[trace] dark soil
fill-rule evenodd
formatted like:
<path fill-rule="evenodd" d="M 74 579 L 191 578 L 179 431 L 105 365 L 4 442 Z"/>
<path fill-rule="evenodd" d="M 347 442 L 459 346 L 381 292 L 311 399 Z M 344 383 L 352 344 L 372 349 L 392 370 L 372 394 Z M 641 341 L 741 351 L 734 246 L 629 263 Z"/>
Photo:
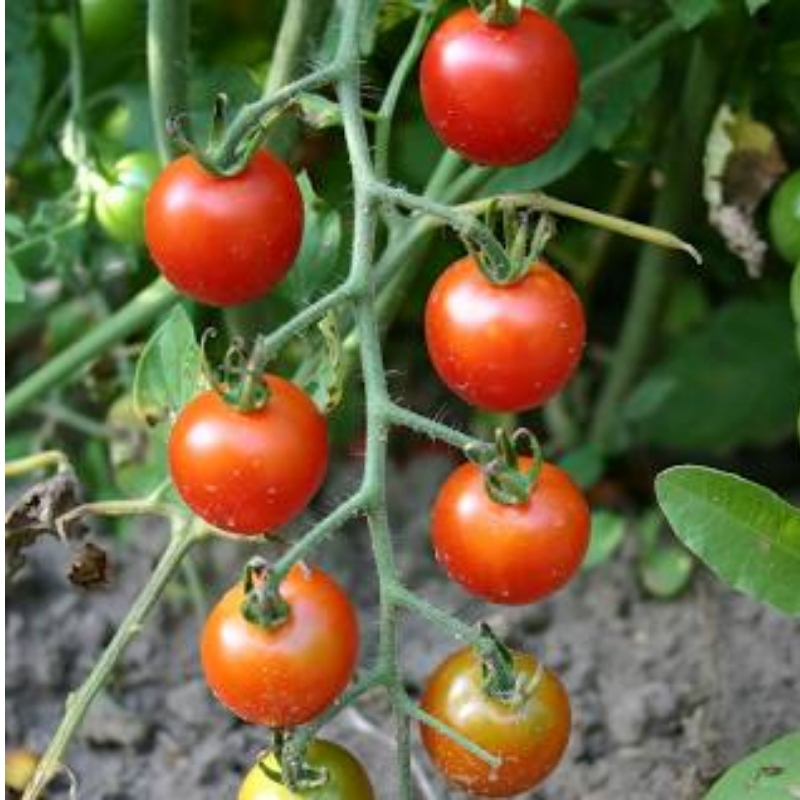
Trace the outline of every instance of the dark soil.
<path fill-rule="evenodd" d="M 554 776 L 534 797 L 545 800 L 688 800 L 696 798 L 726 765 L 800 724 L 800 630 L 798 624 L 731 592 L 701 569 L 686 596 L 668 603 L 647 598 L 637 584 L 631 551 L 581 577 L 549 603 L 510 611 L 472 603 L 443 577 L 431 558 L 427 536 L 427 507 L 449 464 L 445 458 L 425 455 L 395 469 L 392 485 L 393 521 L 400 565 L 409 583 L 435 602 L 458 610 L 471 621 L 485 615 L 512 645 L 536 652 L 561 675 L 573 699 L 574 729 L 568 753 Z M 80 780 L 79 797 L 93 800 L 234 799 L 240 777 L 266 741 L 262 731 L 235 722 L 208 694 L 199 675 L 196 645 L 199 622 L 179 577 L 141 635 L 130 648 L 109 689 L 95 705 L 69 753 L 69 764 Z M 78 686 L 130 604 L 164 542 L 163 531 L 150 526 L 113 550 L 113 583 L 108 590 L 84 592 L 71 587 L 63 577 L 62 552 L 54 542 L 38 546 L 29 566 L 9 591 L 6 614 L 6 747 L 43 748 L 57 723 L 68 691 Z M 325 732 L 355 750 L 370 770 L 379 798 L 394 798 L 391 729 L 381 696 L 368 696 L 357 710 L 346 710 Z M 357 524 L 324 550 L 319 558 L 360 601 L 367 660 L 375 639 L 372 565 L 365 532 Z M 446 636 L 413 618 L 403 631 L 407 683 L 414 689 L 454 645 Z M 242 549 L 224 541 L 204 549 L 198 562 L 211 602 L 246 559 Z M 433 776 L 423 754 L 415 766 L 419 798 L 454 797 Z M 358 479 L 355 465 L 342 471 L 319 505 L 324 510 L 343 497 Z"/>

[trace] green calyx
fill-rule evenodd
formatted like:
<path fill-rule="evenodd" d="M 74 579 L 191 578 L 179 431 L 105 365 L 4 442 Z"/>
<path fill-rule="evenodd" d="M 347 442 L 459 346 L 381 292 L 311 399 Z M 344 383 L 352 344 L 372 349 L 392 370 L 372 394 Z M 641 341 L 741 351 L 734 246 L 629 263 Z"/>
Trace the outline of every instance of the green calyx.
<path fill-rule="evenodd" d="M 262 409 L 267 405 L 270 397 L 269 387 L 265 380 L 265 371 L 269 357 L 263 337 L 258 337 L 249 357 L 246 352 L 243 341 L 235 339 L 227 350 L 220 366 L 215 369 L 208 355 L 208 341 L 217 335 L 215 329 L 207 329 L 201 338 L 202 370 L 207 381 L 226 403 L 242 413 L 248 413 Z"/>
<path fill-rule="evenodd" d="M 516 703 L 519 699 L 517 676 L 514 667 L 513 653 L 494 633 L 487 623 L 481 623 L 481 633 L 476 646 L 476 650 L 481 659 L 483 678 L 483 688 L 487 696 L 505 703 Z"/>
<path fill-rule="evenodd" d="M 519 505 L 527 503 L 535 489 L 543 461 L 540 444 L 534 435 L 527 429 L 521 427 L 510 436 L 502 429 L 496 429 L 494 445 L 468 448 L 466 452 L 467 457 L 481 469 L 485 477 L 485 486 L 487 493 L 493 501 L 506 505 Z M 523 450 L 529 450 L 531 454 L 530 464 L 523 467 L 521 457 Z"/>
<path fill-rule="evenodd" d="M 268 565 L 261 557 L 255 557 L 248 562 L 245 568 L 243 577 L 245 597 L 241 605 L 241 611 L 244 618 L 250 623 L 266 629 L 275 628 L 286 622 L 290 614 L 290 608 L 287 602 L 280 595 L 279 588 L 273 585 L 268 576 Z"/>
<path fill-rule="evenodd" d="M 489 25 L 493 27 L 510 27 L 517 24 L 521 11 L 520 7 L 515 3 L 510 0 L 493 0 L 484 9 L 481 14 L 482 19 Z"/>
<path fill-rule="evenodd" d="M 293 792 L 305 792 L 323 788 L 329 781 L 329 774 L 326 768 L 312 766 L 306 759 L 306 753 L 307 747 L 298 748 L 291 734 L 283 730 L 276 730 L 274 736 L 273 752 L 278 766 L 277 770 L 272 767 L 264 757 L 258 763 L 259 769 L 272 781 L 282 785 Z"/>

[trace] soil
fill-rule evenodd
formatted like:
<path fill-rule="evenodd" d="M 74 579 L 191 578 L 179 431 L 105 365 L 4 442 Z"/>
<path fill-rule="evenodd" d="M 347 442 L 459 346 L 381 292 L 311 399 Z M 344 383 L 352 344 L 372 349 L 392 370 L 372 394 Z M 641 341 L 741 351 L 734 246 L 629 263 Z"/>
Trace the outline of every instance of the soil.
<path fill-rule="evenodd" d="M 536 652 L 562 676 L 573 700 L 574 724 L 570 748 L 555 775 L 532 797 L 541 800 L 694 800 L 727 765 L 774 738 L 800 726 L 800 630 L 798 624 L 726 589 L 701 568 L 685 596 L 668 602 L 647 598 L 635 577 L 633 544 L 610 562 L 583 574 L 554 599 L 532 607 L 511 610 L 490 608 L 469 600 L 443 577 L 430 555 L 426 516 L 432 495 L 451 465 L 445 457 L 425 453 L 394 469 L 391 500 L 399 563 L 410 585 L 438 604 L 457 610 L 470 621 L 486 617 L 513 646 Z M 112 683 L 93 708 L 69 752 L 69 764 L 79 780 L 78 797 L 93 800 L 234 799 L 241 776 L 265 743 L 263 731 L 238 723 L 210 697 L 199 674 L 196 643 L 200 623 L 179 575 L 139 638 L 131 645 Z M 109 589 L 87 592 L 73 588 L 64 578 L 64 555 L 56 542 L 38 545 L 23 573 L 10 589 L 6 609 L 6 746 L 43 749 L 60 717 L 67 692 L 79 685 L 135 596 L 165 541 L 158 527 L 141 527 L 124 542 L 110 545 L 114 577 Z M 394 798 L 391 727 L 380 694 L 343 713 L 325 731 L 359 754 L 371 773 L 379 798 Z M 351 589 L 361 608 L 366 662 L 375 644 L 374 580 L 365 531 L 356 523 L 320 553 L 320 561 Z M 407 620 L 403 633 L 405 673 L 410 688 L 416 692 L 428 673 L 455 646 L 445 635 L 417 619 Z M 241 547 L 223 541 L 204 548 L 196 562 L 211 603 L 246 559 Z M 419 751 L 414 759 L 418 798 L 460 797 L 442 786 Z M 359 464 L 350 461 L 318 504 L 317 514 L 334 505 L 357 483 Z"/>

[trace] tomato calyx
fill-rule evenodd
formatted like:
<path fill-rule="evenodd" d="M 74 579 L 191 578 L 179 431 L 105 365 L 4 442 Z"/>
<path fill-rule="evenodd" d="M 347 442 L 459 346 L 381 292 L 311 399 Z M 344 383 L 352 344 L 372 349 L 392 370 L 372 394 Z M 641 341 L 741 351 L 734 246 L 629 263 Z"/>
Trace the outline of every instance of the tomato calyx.
<path fill-rule="evenodd" d="M 514 25 L 518 22 L 520 14 L 520 8 L 509 0 L 493 0 L 483 10 L 480 14 L 483 20 L 489 25 L 493 27 L 510 27 Z"/>
<path fill-rule="evenodd" d="M 175 114 L 166 121 L 167 134 L 181 150 L 191 155 L 206 172 L 220 179 L 235 177 L 244 171 L 255 154 L 264 141 L 270 125 L 287 110 L 285 106 L 278 107 L 257 120 L 253 124 L 244 134 L 240 142 L 231 154 L 227 153 L 222 145 L 227 127 L 227 121 L 229 101 L 226 94 L 220 92 L 215 99 L 212 113 L 211 130 L 208 144 L 205 148 L 197 145 L 190 135 L 188 114 L 184 113 Z"/>
<path fill-rule="evenodd" d="M 485 477 L 486 492 L 493 501 L 505 505 L 520 505 L 528 502 L 537 484 L 543 461 L 541 447 L 535 435 L 526 428 L 517 429 L 510 437 L 503 429 L 498 428 L 495 433 L 495 441 L 493 445 L 468 446 L 465 451 L 468 458 L 481 469 Z M 524 469 L 520 461 L 524 450 L 529 450 L 532 456 L 529 466 Z"/>
<path fill-rule="evenodd" d="M 209 384 L 226 403 L 242 413 L 247 413 L 259 410 L 266 406 L 270 397 L 269 387 L 264 379 L 268 360 L 268 354 L 263 337 L 257 337 L 251 353 L 247 355 L 243 341 L 236 337 L 228 348 L 220 366 L 215 369 L 208 354 L 208 341 L 216 336 L 216 330 L 210 327 L 202 335 L 200 345 L 202 357 L 201 364 L 204 376 Z"/>
<path fill-rule="evenodd" d="M 276 770 L 267 762 L 268 751 L 261 755 L 258 762 L 259 769 L 272 781 L 280 784 L 293 792 L 304 792 L 322 788 L 329 782 L 329 771 L 324 767 L 317 767 L 310 764 L 306 759 L 307 744 L 298 749 L 290 732 L 279 729 L 274 732 L 272 753 L 280 769 Z"/>
<path fill-rule="evenodd" d="M 268 564 L 262 557 L 255 557 L 249 561 L 245 567 L 243 578 L 245 597 L 241 605 L 241 611 L 244 618 L 250 623 L 266 629 L 277 628 L 288 620 L 291 610 L 289 604 L 280 596 L 279 587 L 275 587 L 268 577 Z"/>
<path fill-rule="evenodd" d="M 497 636 L 487 623 L 481 623 L 480 630 L 480 636 L 476 645 L 476 650 L 481 660 L 483 679 L 483 689 L 487 696 L 504 703 L 515 705 L 525 700 L 526 696 L 521 692 L 520 677 L 515 671 L 512 652 Z"/>
<path fill-rule="evenodd" d="M 496 199 L 488 205 L 485 214 L 485 224 L 491 231 L 500 228 L 507 255 L 504 265 L 496 258 L 479 248 L 467 237 L 463 238 L 465 246 L 470 254 L 475 260 L 481 272 L 490 283 L 500 286 L 508 286 L 523 280 L 539 261 L 548 243 L 555 233 L 556 229 L 553 217 L 546 213 L 541 213 L 533 226 L 531 215 L 528 211 L 519 212 L 515 207 Z"/>

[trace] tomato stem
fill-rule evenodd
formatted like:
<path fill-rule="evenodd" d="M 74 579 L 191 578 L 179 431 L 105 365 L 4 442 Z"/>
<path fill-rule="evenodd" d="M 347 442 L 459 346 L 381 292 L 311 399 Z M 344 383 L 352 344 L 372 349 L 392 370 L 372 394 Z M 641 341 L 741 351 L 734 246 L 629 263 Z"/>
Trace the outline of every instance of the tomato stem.
<path fill-rule="evenodd" d="M 514 25 L 518 22 L 520 14 L 520 8 L 509 0 L 492 0 L 492 2 L 486 7 L 481 16 L 487 24 L 493 27 L 510 27 Z"/>
<path fill-rule="evenodd" d="M 243 575 L 243 586 L 245 597 L 241 606 L 242 615 L 250 623 L 266 629 L 277 628 L 286 622 L 290 615 L 290 607 L 280 594 L 279 587 L 275 587 L 268 578 L 268 564 L 262 557 L 254 557 L 246 564 Z"/>

